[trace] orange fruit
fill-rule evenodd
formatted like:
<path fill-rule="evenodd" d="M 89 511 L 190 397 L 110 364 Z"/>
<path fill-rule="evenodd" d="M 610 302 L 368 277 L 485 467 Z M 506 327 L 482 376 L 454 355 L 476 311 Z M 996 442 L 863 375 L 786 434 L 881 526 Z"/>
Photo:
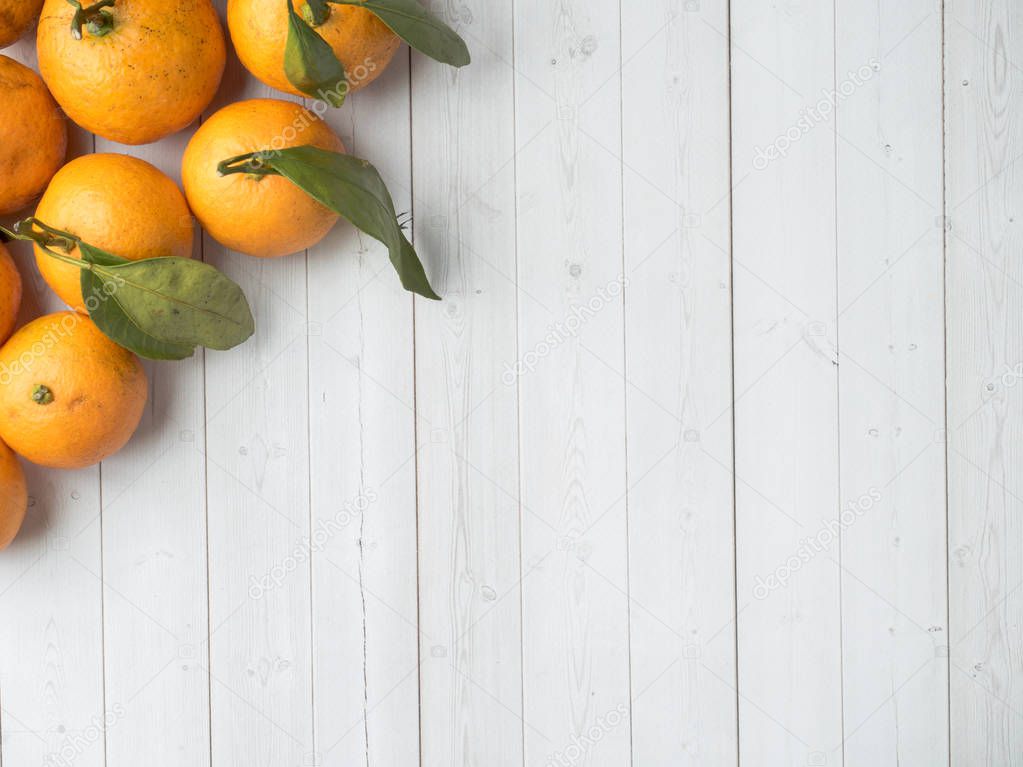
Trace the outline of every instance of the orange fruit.
<path fill-rule="evenodd" d="M 72 160 L 55 175 L 39 203 L 35 215 L 43 223 L 75 235 L 89 244 L 116 255 L 132 260 L 164 256 L 191 258 L 193 243 L 193 221 L 184 197 L 176 183 L 152 165 L 140 159 L 118 154 L 92 154 Z M 36 245 L 36 259 L 41 274 L 52 289 L 69 307 L 81 312 L 86 311 L 80 287 L 80 270 L 47 255 Z M 77 250 L 67 254 L 78 258 Z"/>
<path fill-rule="evenodd" d="M 27 512 L 28 502 L 27 486 L 24 472 L 14 452 L 6 445 L 0 442 L 0 550 L 9 546 L 19 531 Z"/>
<path fill-rule="evenodd" d="M 14 330 L 22 298 L 22 281 L 17 267 L 9 253 L 4 246 L 0 243 L 0 343 L 6 341 Z"/>
<path fill-rule="evenodd" d="M 217 166 L 223 160 L 256 151 L 310 145 L 330 151 L 344 152 L 343 143 L 321 119 L 300 104 L 272 99 L 258 99 L 235 103 L 224 108 L 205 121 L 192 138 L 184 152 L 182 178 L 186 196 L 193 212 L 210 235 L 231 250 L 259 257 L 276 257 L 305 250 L 320 241 L 336 223 L 338 216 L 315 200 L 290 181 L 280 176 L 269 175 L 260 177 L 244 174 L 218 175 Z"/>
<path fill-rule="evenodd" d="M 256 77 L 270 87 L 299 96 L 305 95 L 290 83 L 284 71 L 284 57 L 289 25 L 287 5 L 284 0 L 228 0 L 228 27 L 236 51 L 244 66 Z M 346 71 L 348 93 L 365 87 L 379 76 L 390 62 L 401 44 L 401 40 L 376 16 L 366 9 L 345 5 L 330 5 L 327 21 L 314 29 L 331 47 Z M 306 6 L 305 2 L 295 0 L 295 9 L 301 16 Z"/>
<path fill-rule="evenodd" d="M 20 38 L 28 29 L 38 16 L 44 0 L 0 0 L 0 48 L 6 47 Z"/>
<path fill-rule="evenodd" d="M 146 404 L 148 387 L 146 375 L 137 357 L 107 338 L 86 316 L 73 312 L 63 312 L 38 318 L 15 333 L 0 350 L 0 438 L 16 452 L 34 463 L 53 468 L 81 468 L 95 464 L 115 453 L 127 443 L 139 424 Z"/>
<path fill-rule="evenodd" d="M 97 25 L 86 24 L 79 41 L 71 32 L 76 9 L 65 0 L 46 0 L 38 26 L 37 43 L 40 72 L 58 101 L 70 118 L 87 130 L 117 142 L 134 145 L 154 142 L 191 124 L 212 101 L 220 82 L 227 58 L 222 27 L 210 0 L 116 0 L 115 4 L 96 13 Z"/>
<path fill-rule="evenodd" d="M 10 58 L 0 55 L 0 100 L 3 104 L 3 116 L 0 120 L 0 215 L 5 215 L 22 209 L 38 196 L 65 159 L 67 144 L 67 126 L 64 118 L 42 80 L 35 72 Z"/>

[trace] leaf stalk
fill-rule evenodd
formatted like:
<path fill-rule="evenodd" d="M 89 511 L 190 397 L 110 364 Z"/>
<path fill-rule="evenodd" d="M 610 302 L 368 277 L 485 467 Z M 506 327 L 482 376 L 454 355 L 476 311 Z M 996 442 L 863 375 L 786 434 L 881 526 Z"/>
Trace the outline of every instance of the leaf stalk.
<path fill-rule="evenodd" d="M 97 37 L 102 37 L 114 30 L 114 22 L 113 15 L 105 9 L 115 5 L 116 0 L 100 0 L 84 9 L 78 0 L 67 0 L 76 10 L 71 23 L 71 33 L 75 40 L 83 40 L 83 27 L 88 29 L 91 34 Z"/>
<path fill-rule="evenodd" d="M 29 217 L 15 224 L 12 231 L 0 226 L 0 235 L 7 239 L 32 242 L 48 255 L 60 261 L 77 267 L 81 269 L 91 270 L 92 265 L 80 259 L 74 258 L 66 254 L 75 249 L 81 240 L 72 234 L 47 225 L 34 217 Z M 58 253 L 49 248 L 56 247 L 64 251 L 64 254 Z"/>
<path fill-rule="evenodd" d="M 266 161 L 270 153 L 266 151 L 259 151 L 235 156 L 222 161 L 217 166 L 217 173 L 222 176 L 242 173 L 253 176 L 280 175 L 278 171 L 268 165 Z"/>

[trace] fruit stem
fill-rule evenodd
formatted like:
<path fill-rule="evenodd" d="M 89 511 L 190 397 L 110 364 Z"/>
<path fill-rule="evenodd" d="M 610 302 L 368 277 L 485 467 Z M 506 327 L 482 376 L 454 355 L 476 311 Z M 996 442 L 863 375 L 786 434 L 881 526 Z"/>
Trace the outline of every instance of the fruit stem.
<path fill-rule="evenodd" d="M 58 247 L 68 253 L 76 247 L 79 241 L 77 237 L 67 232 L 49 226 L 34 218 L 26 219 L 15 224 L 12 231 L 0 226 L 0 238 L 8 240 L 15 240 L 32 242 L 48 255 L 60 261 L 77 267 L 81 269 L 92 269 L 92 264 L 51 250 L 50 246 Z M 36 226 L 43 231 L 35 231 Z"/>
<path fill-rule="evenodd" d="M 224 160 L 217 165 L 217 171 L 220 176 L 242 173 L 258 177 L 269 175 L 280 175 L 277 171 L 266 164 L 266 158 L 271 153 L 264 151 L 259 151 L 236 156 Z"/>
<path fill-rule="evenodd" d="M 105 9 L 115 5 L 116 0 L 100 0 L 87 8 L 83 8 L 79 0 L 67 0 L 76 10 L 72 20 L 71 27 L 72 36 L 77 40 L 83 39 L 83 25 L 94 36 L 101 37 L 110 33 L 114 28 L 114 22 L 113 15 Z"/>
<path fill-rule="evenodd" d="M 42 384 L 36 384 L 32 391 L 31 397 L 34 402 L 41 405 L 46 405 L 51 404 L 54 400 L 54 396 L 50 388 Z"/>

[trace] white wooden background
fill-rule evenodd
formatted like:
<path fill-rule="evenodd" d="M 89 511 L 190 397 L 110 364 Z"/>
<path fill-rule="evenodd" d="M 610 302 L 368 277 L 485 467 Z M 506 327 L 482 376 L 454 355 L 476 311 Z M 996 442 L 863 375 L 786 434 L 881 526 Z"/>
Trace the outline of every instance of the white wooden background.
<path fill-rule="evenodd" d="M 342 226 L 310 253 L 267 263 L 226 252 L 207 237 L 198 252 L 242 282 L 254 306 L 259 334 L 242 349 L 151 367 L 151 404 L 135 441 L 102 467 L 74 473 L 28 469 L 34 502 L 22 537 L 0 556 L 0 748 L 3 767 L 44 765 L 499 766 L 816 765 L 1023 766 L 1023 7 L 1012 0 L 785 0 L 434 0 L 470 43 L 475 63 L 461 72 L 401 54 L 383 78 L 329 118 L 352 151 L 378 164 L 402 210 L 414 213 L 414 238 L 444 302 L 414 301 L 400 289 L 381 247 Z M 131 151 L 176 176 L 187 133 L 135 150 L 77 133 L 73 151 Z M 270 94 L 232 63 L 217 103 Z M 54 306 L 21 247 L 31 312 Z M 20 42 L 13 54 L 31 62 L 34 46 Z"/>

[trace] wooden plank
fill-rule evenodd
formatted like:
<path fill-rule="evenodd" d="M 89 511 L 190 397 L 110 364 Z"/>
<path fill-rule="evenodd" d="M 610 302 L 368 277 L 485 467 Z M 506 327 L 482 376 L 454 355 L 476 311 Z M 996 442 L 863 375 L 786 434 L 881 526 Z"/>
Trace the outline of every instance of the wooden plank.
<path fill-rule="evenodd" d="M 77 766 L 94 767 L 104 764 L 103 591 L 99 576 L 102 566 L 100 467 L 71 471 L 56 471 L 24 463 L 30 496 L 29 515 L 16 542 L 0 556 L 0 606 L 8 617 L 0 627 L 0 764 L 42 764 L 57 758 L 72 756 Z M 41 315 L 66 309 L 39 275 L 31 249 L 18 242 L 8 245 L 20 268 L 25 288 L 21 317 L 23 323 Z M 35 42 L 29 35 L 2 53 L 35 68 Z M 71 125 L 69 158 L 92 151 L 93 136 Z"/>
<path fill-rule="evenodd" d="M 107 765 L 127 765 L 142 761 L 151 765 L 209 764 L 209 690 L 205 653 L 208 631 L 206 523 L 204 354 L 200 351 L 191 359 L 176 363 L 144 363 L 150 380 L 150 398 L 140 428 L 125 450 L 103 464 L 103 577 L 105 585 L 104 635 L 107 702 L 121 702 L 124 718 L 107 732 Z M 180 184 L 180 158 L 195 127 L 151 145 L 131 148 L 97 137 L 95 151 L 129 154 L 151 162 Z M 199 228 L 194 258 L 202 258 Z"/>
<path fill-rule="evenodd" d="M 306 258 L 302 254 L 263 260 L 227 251 L 206 234 L 204 241 L 205 259 L 235 279 L 247 293 L 256 320 L 257 334 L 235 353 L 206 354 L 206 453 L 211 634 L 208 645 L 213 763 L 314 764 L 311 603 L 311 570 L 307 552 L 310 533 L 308 434 L 308 343 Z M 213 109 L 244 98 L 283 97 L 251 79 L 233 59 Z"/>
<path fill-rule="evenodd" d="M 1022 83 L 1023 15 L 1017 5 L 991 0 L 965 0 L 946 8 L 946 161 L 947 249 L 949 561 L 951 720 L 951 753 L 953 765 L 1023 765 L 1023 670 L 1019 650 L 1023 617 L 1023 553 L 1019 544 L 1023 537 L 1023 401 L 1019 384 L 1023 347 L 1023 272 L 1020 260 L 1019 206 L 1023 198 L 1023 174 L 1017 160 L 1023 152 Z"/>
<path fill-rule="evenodd" d="M 948 762 L 947 632 L 944 450 L 940 434 L 944 426 L 944 328 L 942 198 L 942 110 L 941 17 L 930 0 L 881 5 L 859 0 L 837 2 L 837 75 L 841 97 L 835 122 L 837 130 L 841 469 L 841 557 L 833 548 L 829 555 L 842 569 L 844 748 L 846 765 L 938 765 Z"/>
<path fill-rule="evenodd" d="M 417 55 L 413 57 L 413 148 L 415 191 L 415 241 L 445 302 L 416 301 L 416 356 L 419 439 L 421 672 L 422 697 L 421 728 L 423 765 L 523 765 L 520 593 L 518 415 L 516 379 L 507 372 L 516 359 L 515 145 L 512 1 L 472 1 L 465 6 L 459 29 L 472 49 L 473 65 L 456 72 Z"/>
<path fill-rule="evenodd" d="M 518 202 L 518 250 L 521 467 L 525 756 L 527 765 L 567 758 L 589 765 L 622 765 L 630 762 L 630 710 L 627 487 L 625 437 L 624 327 L 621 288 L 623 264 L 621 142 L 620 9 L 617 2 L 568 0 L 555 5 L 539 0 L 526 0 L 515 5 L 516 126 Z"/>
<path fill-rule="evenodd" d="M 402 289 L 383 246 L 342 222 L 309 256 L 310 461 L 314 544 L 312 548 L 316 745 L 320 766 L 374 765 L 400 767 L 419 763 L 418 663 L 413 298 Z M 401 52 L 374 86 L 352 97 L 343 110 L 326 116 L 351 153 L 371 160 L 385 177 L 399 211 L 411 211 L 410 111 L 408 56 Z"/>
<path fill-rule="evenodd" d="M 782 583 L 763 585 L 783 576 L 805 539 L 819 536 L 837 516 L 839 506 L 835 238 L 835 137 L 831 126 L 812 122 L 802 130 L 803 110 L 835 86 L 832 4 L 773 6 L 748 0 L 732 4 L 735 382 L 735 447 L 740 761 L 744 764 L 842 764 L 842 757 L 827 755 L 842 740 L 839 570 L 824 557 L 814 556 Z"/>
<path fill-rule="evenodd" d="M 630 567 L 633 722 L 633 762 L 638 765 L 733 765 L 737 763 L 731 388 L 729 54 L 727 42 L 716 30 L 728 29 L 727 2 L 702 2 L 697 8 L 681 0 L 658 0 L 642 13 L 623 13 L 624 221 L 627 285 L 626 296 L 629 474 L 638 484 L 630 490 Z"/>

